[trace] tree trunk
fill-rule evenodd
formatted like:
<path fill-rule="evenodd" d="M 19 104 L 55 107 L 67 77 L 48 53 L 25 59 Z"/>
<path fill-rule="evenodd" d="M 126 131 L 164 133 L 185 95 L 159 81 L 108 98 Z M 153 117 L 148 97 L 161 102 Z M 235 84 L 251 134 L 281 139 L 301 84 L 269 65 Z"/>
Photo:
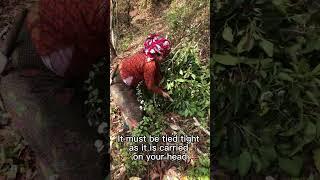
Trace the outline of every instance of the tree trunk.
<path fill-rule="evenodd" d="M 133 126 L 134 121 L 138 122 L 142 120 L 142 111 L 139 107 L 140 105 L 137 99 L 137 97 L 134 89 L 124 84 L 120 78 L 118 74 L 114 79 L 113 83 L 110 87 L 110 93 L 115 103 L 120 109 L 123 117 L 126 123 L 131 129 Z"/>

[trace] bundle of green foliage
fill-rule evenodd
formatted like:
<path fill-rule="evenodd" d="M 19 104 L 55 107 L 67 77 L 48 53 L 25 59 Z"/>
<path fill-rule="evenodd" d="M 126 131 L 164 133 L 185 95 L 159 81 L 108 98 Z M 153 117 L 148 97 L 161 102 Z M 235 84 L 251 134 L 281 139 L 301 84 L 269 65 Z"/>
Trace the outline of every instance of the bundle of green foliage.
<path fill-rule="evenodd" d="M 203 126 L 208 126 L 208 121 L 210 101 L 210 97 L 209 79 L 210 81 L 209 65 L 200 62 L 199 49 L 195 42 L 186 42 L 179 47 L 168 60 L 161 66 L 164 77 L 162 84 L 174 100 L 174 102 L 170 102 L 160 96 L 151 93 L 140 87 L 138 95 L 144 109 L 152 117 L 158 119 L 160 114 L 165 114 L 171 112 L 175 112 L 184 117 L 195 117 L 199 119 Z M 158 117 L 154 115 L 158 113 Z"/>
<path fill-rule="evenodd" d="M 107 87 L 106 82 L 107 74 L 109 69 L 107 64 L 105 58 L 102 58 L 97 64 L 93 65 L 92 69 L 89 73 L 89 77 L 84 83 L 84 89 L 87 93 L 87 97 L 84 103 L 85 105 L 86 116 L 89 125 L 93 128 L 97 130 L 97 133 L 101 135 L 101 138 L 96 141 L 95 144 L 97 151 L 104 155 L 106 155 L 107 150 L 104 148 L 108 148 L 107 144 L 109 139 L 108 134 L 109 126 L 107 122 L 108 120 L 108 111 L 106 111 L 108 106 L 108 102 L 106 100 L 108 96 L 107 91 L 108 85 Z"/>
<path fill-rule="evenodd" d="M 217 110 L 212 119 L 215 127 L 214 134 L 214 148 L 218 167 L 244 176 L 249 173 L 254 174 L 276 175 L 285 173 L 289 176 L 308 176 L 315 173 L 313 166 L 320 170 L 320 110 L 319 105 L 320 71 L 319 54 L 320 46 L 320 4 L 315 1 L 303 0 L 249 0 L 223 1 L 217 0 L 214 5 L 215 15 L 213 20 L 215 28 L 213 32 L 214 37 L 212 66 L 213 82 L 215 87 L 213 91 L 214 99 L 213 103 Z"/>

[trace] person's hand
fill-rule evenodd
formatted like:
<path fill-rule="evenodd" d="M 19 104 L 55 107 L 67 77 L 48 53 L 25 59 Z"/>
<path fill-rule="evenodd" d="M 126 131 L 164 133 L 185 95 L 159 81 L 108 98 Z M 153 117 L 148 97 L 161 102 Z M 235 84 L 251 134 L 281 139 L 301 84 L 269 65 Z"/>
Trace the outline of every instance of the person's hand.
<path fill-rule="evenodd" d="M 138 127 L 138 121 L 134 119 L 127 119 L 127 123 L 130 129 L 134 129 Z"/>
<path fill-rule="evenodd" d="M 162 92 L 162 96 L 168 99 L 172 102 L 173 102 L 173 100 L 168 93 L 164 92 Z"/>

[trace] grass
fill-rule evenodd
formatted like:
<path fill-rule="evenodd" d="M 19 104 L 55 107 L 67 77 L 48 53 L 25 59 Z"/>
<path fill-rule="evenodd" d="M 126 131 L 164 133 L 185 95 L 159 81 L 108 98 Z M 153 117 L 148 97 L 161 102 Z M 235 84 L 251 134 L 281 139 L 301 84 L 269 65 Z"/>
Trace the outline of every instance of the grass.
<path fill-rule="evenodd" d="M 205 155 L 201 155 L 197 161 L 196 160 L 194 168 L 190 168 L 187 172 L 188 178 L 192 179 L 201 180 L 209 180 L 210 178 L 210 160 L 208 156 L 208 154 L 203 154 Z"/>
<path fill-rule="evenodd" d="M 118 43 L 119 43 L 118 47 L 117 48 L 117 52 L 121 53 L 122 52 L 126 51 L 129 47 L 131 44 L 133 40 L 133 35 L 130 33 L 128 33 L 124 38 L 120 39 Z"/>
<path fill-rule="evenodd" d="M 193 1 L 189 0 L 176 1 L 176 0 L 171 3 L 170 7 L 166 13 L 164 17 L 166 24 L 169 26 L 171 37 L 174 37 L 174 42 L 176 45 L 184 39 L 189 42 L 192 41 L 199 44 L 200 49 L 204 48 L 208 48 L 209 38 L 208 40 L 209 34 L 209 0 L 197 0 Z M 207 56 L 205 59 L 209 58 Z"/>

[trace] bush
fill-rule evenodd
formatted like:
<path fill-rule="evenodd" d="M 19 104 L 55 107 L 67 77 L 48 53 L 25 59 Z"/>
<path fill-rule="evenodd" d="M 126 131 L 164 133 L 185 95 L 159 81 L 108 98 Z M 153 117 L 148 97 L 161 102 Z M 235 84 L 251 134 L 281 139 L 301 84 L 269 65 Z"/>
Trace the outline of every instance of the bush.
<path fill-rule="evenodd" d="M 106 92 L 107 92 L 105 82 L 106 75 L 107 65 L 105 58 L 102 58 L 97 64 L 93 65 L 92 69 L 89 73 L 89 77 L 84 83 L 84 89 L 87 95 L 87 97 L 84 103 L 86 112 L 86 117 L 90 126 L 96 129 L 99 134 L 101 134 L 102 139 L 103 139 L 103 143 L 99 143 L 97 147 L 98 152 L 100 152 L 105 155 L 106 151 L 105 150 L 106 145 L 108 142 L 109 138 L 107 138 L 109 125 L 106 121 L 108 113 L 102 110 L 108 107 L 107 103 L 104 99 L 107 97 Z M 100 142 L 101 140 L 96 140 Z"/>
<path fill-rule="evenodd" d="M 205 155 L 200 156 L 198 160 L 196 161 L 195 166 L 195 167 L 189 170 L 187 174 L 188 174 L 188 178 L 190 178 L 198 180 L 209 180 L 210 178 L 210 160 L 208 154 L 203 154 Z"/>
<path fill-rule="evenodd" d="M 215 98 L 214 104 L 218 111 L 213 117 L 214 127 L 214 146 L 219 167 L 231 171 L 237 171 L 239 175 L 244 176 L 253 171 L 258 174 L 280 174 L 284 172 L 291 176 L 300 176 L 302 171 L 309 172 L 309 170 L 303 168 L 308 159 L 312 158 L 317 167 L 320 157 L 319 151 L 320 113 L 319 109 L 320 65 L 318 60 L 320 47 L 319 34 L 319 10 L 314 8 L 315 4 L 311 5 L 306 1 L 291 1 L 287 0 L 271 1 L 258 0 L 250 1 L 227 2 L 217 1 L 215 5 L 216 16 L 214 20 L 216 28 L 213 33 L 215 37 L 214 52 L 212 64 L 212 71 L 215 87 L 213 91 Z"/>
<path fill-rule="evenodd" d="M 164 67 L 164 71 L 166 83 L 165 87 L 169 92 L 174 100 L 174 103 L 167 106 L 167 110 L 177 112 L 181 115 L 187 117 L 189 116 L 194 117 L 199 117 L 203 123 L 207 123 L 210 103 L 210 99 L 209 97 L 210 93 L 209 82 L 210 75 L 209 70 L 209 66 L 200 62 L 199 49 L 196 43 L 190 42 L 185 44 L 179 49 L 175 52 L 173 57 L 166 63 Z"/>
<path fill-rule="evenodd" d="M 185 117 L 196 117 L 200 119 L 204 126 L 207 126 L 210 102 L 210 96 L 209 81 L 210 75 L 209 70 L 209 66 L 200 62 L 198 45 L 192 45 L 196 43 L 189 42 L 182 45 L 167 62 L 161 65 L 164 76 L 164 80 L 163 85 L 170 95 L 174 100 L 173 104 L 160 96 L 154 95 L 150 92 L 144 91 L 138 94 L 147 112 L 152 113 L 159 112 L 156 114 L 162 114 L 170 112 L 176 112 Z M 155 118 L 159 118 L 159 116 L 152 116 Z"/>

